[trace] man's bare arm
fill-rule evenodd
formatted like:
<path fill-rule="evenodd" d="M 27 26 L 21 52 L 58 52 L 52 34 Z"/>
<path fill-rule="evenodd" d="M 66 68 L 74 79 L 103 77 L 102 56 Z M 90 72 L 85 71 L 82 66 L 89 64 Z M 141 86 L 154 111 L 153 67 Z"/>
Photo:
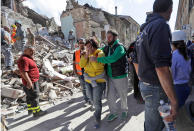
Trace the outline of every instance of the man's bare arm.
<path fill-rule="evenodd" d="M 172 110 L 170 118 L 167 120 L 172 121 L 174 119 L 175 119 L 177 112 L 177 107 L 178 103 L 177 101 L 175 92 L 173 87 L 173 83 L 172 76 L 170 70 L 170 68 L 166 66 L 167 67 L 162 67 L 156 68 L 156 70 L 158 77 L 160 81 L 160 83 L 162 87 L 169 99 L 171 104 L 171 112 Z"/>
<path fill-rule="evenodd" d="M 33 88 L 33 85 L 31 80 L 27 72 L 21 72 L 22 77 L 25 79 L 28 85 L 27 84 L 28 88 Z"/>
<path fill-rule="evenodd" d="M 162 87 L 170 100 L 171 103 L 173 103 L 177 104 L 176 94 L 175 94 L 173 86 L 173 82 L 171 73 L 169 67 L 159 67 L 161 68 L 156 68 L 156 71 Z"/>

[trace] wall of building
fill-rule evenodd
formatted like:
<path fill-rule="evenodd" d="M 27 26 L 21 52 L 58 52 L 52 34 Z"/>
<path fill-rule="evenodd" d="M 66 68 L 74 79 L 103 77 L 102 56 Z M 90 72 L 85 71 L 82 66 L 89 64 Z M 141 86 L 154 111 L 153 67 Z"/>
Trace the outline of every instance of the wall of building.
<path fill-rule="evenodd" d="M 187 34 L 188 39 L 191 39 L 191 33 L 193 29 L 194 31 L 194 23 L 193 25 L 194 17 L 193 19 L 194 15 L 193 10 L 194 6 L 193 8 L 194 4 L 194 0 L 179 0 L 179 4 L 178 9 L 176 22 L 175 29 L 178 30 L 185 30 L 185 31 Z"/>
<path fill-rule="evenodd" d="M 88 6 L 80 6 L 67 11 L 64 11 L 61 16 L 61 22 L 62 30 L 66 36 L 67 34 L 67 30 L 70 28 L 68 27 L 75 28 L 77 38 L 82 38 L 80 37 L 88 38 L 92 36 L 93 32 L 95 32 L 95 36 L 102 42 L 106 40 L 106 32 L 110 29 L 114 29 L 118 31 L 120 42 L 121 42 L 127 46 L 136 39 L 138 30 L 139 30 L 139 25 L 133 20 L 131 20 L 131 17 L 127 19 L 126 18 L 122 18 L 119 16 L 110 14 L 99 9 L 94 8 L 87 5 Z M 65 25 L 70 25 L 67 27 L 63 26 Z"/>
<path fill-rule="evenodd" d="M 34 33 L 38 31 L 36 30 L 42 27 L 40 24 L 34 24 L 32 20 L 26 17 L 25 17 L 19 13 L 15 12 L 11 9 L 7 7 L 3 6 L 1 6 L 1 13 L 3 17 L 2 18 L 3 25 L 5 25 L 9 27 L 16 22 L 14 21 L 17 20 L 21 21 L 22 25 L 22 28 L 26 31 L 27 28 L 31 28 L 32 32 L 34 32 Z"/>
<path fill-rule="evenodd" d="M 73 19 L 71 14 L 68 14 L 70 15 L 61 18 L 61 28 L 63 33 L 64 33 L 66 41 L 68 39 L 68 35 L 70 30 L 73 30 L 74 31 L 74 35 L 75 35 L 76 29 L 73 23 Z"/>
<path fill-rule="evenodd" d="M 191 10 L 190 14 L 190 18 L 189 22 L 192 28 L 193 35 L 192 33 L 193 36 L 194 34 L 194 6 Z"/>

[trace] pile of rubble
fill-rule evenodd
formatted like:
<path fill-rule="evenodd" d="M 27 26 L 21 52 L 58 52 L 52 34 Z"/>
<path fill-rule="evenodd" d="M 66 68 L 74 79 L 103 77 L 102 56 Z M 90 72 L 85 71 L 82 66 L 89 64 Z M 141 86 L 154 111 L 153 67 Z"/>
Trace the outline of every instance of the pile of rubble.
<path fill-rule="evenodd" d="M 53 43 L 44 37 L 39 35 L 40 36 L 36 36 L 35 52 L 34 59 L 36 62 L 40 72 L 40 77 L 39 81 L 40 89 L 40 104 L 41 102 L 46 103 L 44 102 L 48 103 L 52 102 L 57 99 L 62 99 L 64 96 L 71 95 L 76 91 L 79 91 L 80 84 L 78 80 L 74 77 L 73 76 L 73 68 L 72 63 L 73 55 L 73 51 L 68 50 L 65 46 L 57 42 L 58 43 Z M 17 61 L 21 54 L 19 54 L 13 51 L 14 61 L 14 70 L 12 71 L 7 71 L 2 69 L 1 80 L 1 93 L 2 101 L 1 105 L 2 113 L 3 114 L 5 115 L 10 114 L 9 109 L 11 112 L 20 111 L 26 108 L 25 99 L 26 101 L 25 94 L 22 88 L 23 87 L 19 72 L 17 66 Z M 2 66 L 4 65 L 3 60 L 3 54 L 2 57 Z"/>
<path fill-rule="evenodd" d="M 14 24 L 15 20 L 20 20 L 22 23 L 22 27 L 26 33 L 26 28 L 30 28 L 35 35 L 36 43 L 34 47 L 35 51 L 34 59 L 36 62 L 40 72 L 40 77 L 39 81 L 40 89 L 40 104 L 52 103 L 58 99 L 62 99 L 64 96 L 71 95 L 75 92 L 80 91 L 80 84 L 76 77 L 73 77 L 73 65 L 72 67 L 73 51 L 69 51 L 69 44 L 60 37 L 62 33 L 59 27 L 55 24 L 54 19 L 50 19 L 42 16 L 32 10 L 28 9 L 28 16 L 21 13 L 16 12 L 8 7 L 2 6 L 1 7 L 2 25 L 10 26 Z M 17 61 L 21 54 L 21 53 L 16 52 L 14 48 L 12 51 L 14 58 L 14 70 L 10 71 L 4 70 L 4 57 L 1 53 L 1 67 L 2 71 L 0 72 L 1 76 L 1 113 L 4 117 L 14 113 L 22 111 L 26 109 L 26 96 L 23 90 L 23 86 L 19 71 L 17 67 Z"/>

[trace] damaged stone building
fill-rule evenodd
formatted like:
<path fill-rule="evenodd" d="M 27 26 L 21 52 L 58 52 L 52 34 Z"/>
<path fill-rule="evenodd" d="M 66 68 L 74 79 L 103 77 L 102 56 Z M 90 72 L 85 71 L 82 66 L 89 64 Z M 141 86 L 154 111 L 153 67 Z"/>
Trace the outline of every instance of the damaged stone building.
<path fill-rule="evenodd" d="M 25 25 L 23 25 L 25 29 L 28 27 L 30 27 L 34 33 L 36 31 L 40 28 L 43 27 L 47 27 L 48 30 L 58 30 L 58 26 L 55 21 L 54 18 L 49 18 L 45 16 L 39 14 L 33 10 L 27 7 L 23 6 L 23 4 L 22 2 L 26 0 L 2 0 L 1 3 L 1 14 L 3 25 L 7 25 L 9 26 L 12 24 L 14 24 L 14 20 L 19 20 Z"/>
<path fill-rule="evenodd" d="M 107 12 L 97 8 L 95 8 L 87 4 L 83 5 L 77 4 L 79 3 L 74 1 L 76 0 L 71 0 L 67 1 L 66 11 L 63 11 L 60 18 L 61 18 L 61 27 L 64 34 L 67 39 L 70 30 L 73 29 L 76 37 L 78 39 L 82 37 L 86 38 L 90 37 L 94 35 L 100 40 L 105 43 L 106 37 L 106 32 L 110 29 L 116 29 L 119 34 L 119 40 L 127 46 L 128 45 L 135 40 L 140 27 L 138 23 L 132 18 L 130 16 L 118 15 L 117 12 L 117 7 L 115 7 L 115 14 L 111 14 Z"/>
<path fill-rule="evenodd" d="M 177 30 L 185 30 L 185 31 L 187 34 L 188 39 L 191 39 L 191 36 L 194 36 L 194 0 L 179 0 L 178 10 L 177 12 L 177 16 L 175 28 Z"/>

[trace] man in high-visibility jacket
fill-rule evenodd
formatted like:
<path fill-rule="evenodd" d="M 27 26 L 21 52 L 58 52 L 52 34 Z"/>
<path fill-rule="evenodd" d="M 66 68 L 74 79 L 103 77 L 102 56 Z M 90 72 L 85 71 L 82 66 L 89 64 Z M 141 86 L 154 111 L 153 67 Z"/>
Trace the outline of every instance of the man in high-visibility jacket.
<path fill-rule="evenodd" d="M 16 34 L 17 26 L 15 25 L 11 25 L 12 28 L 11 33 L 11 42 L 13 45 L 16 41 L 16 38 L 14 38 Z"/>
<path fill-rule="evenodd" d="M 79 49 L 74 52 L 73 59 L 73 67 L 75 75 L 78 76 L 79 80 L 80 80 L 80 84 L 82 88 L 83 96 L 86 103 L 86 104 L 90 104 L 89 98 L 88 97 L 86 93 L 85 81 L 84 79 L 83 72 L 84 74 L 84 69 L 79 66 L 79 65 L 81 54 L 84 50 L 85 48 L 84 49 L 85 43 L 85 39 L 81 38 L 78 42 Z"/>

